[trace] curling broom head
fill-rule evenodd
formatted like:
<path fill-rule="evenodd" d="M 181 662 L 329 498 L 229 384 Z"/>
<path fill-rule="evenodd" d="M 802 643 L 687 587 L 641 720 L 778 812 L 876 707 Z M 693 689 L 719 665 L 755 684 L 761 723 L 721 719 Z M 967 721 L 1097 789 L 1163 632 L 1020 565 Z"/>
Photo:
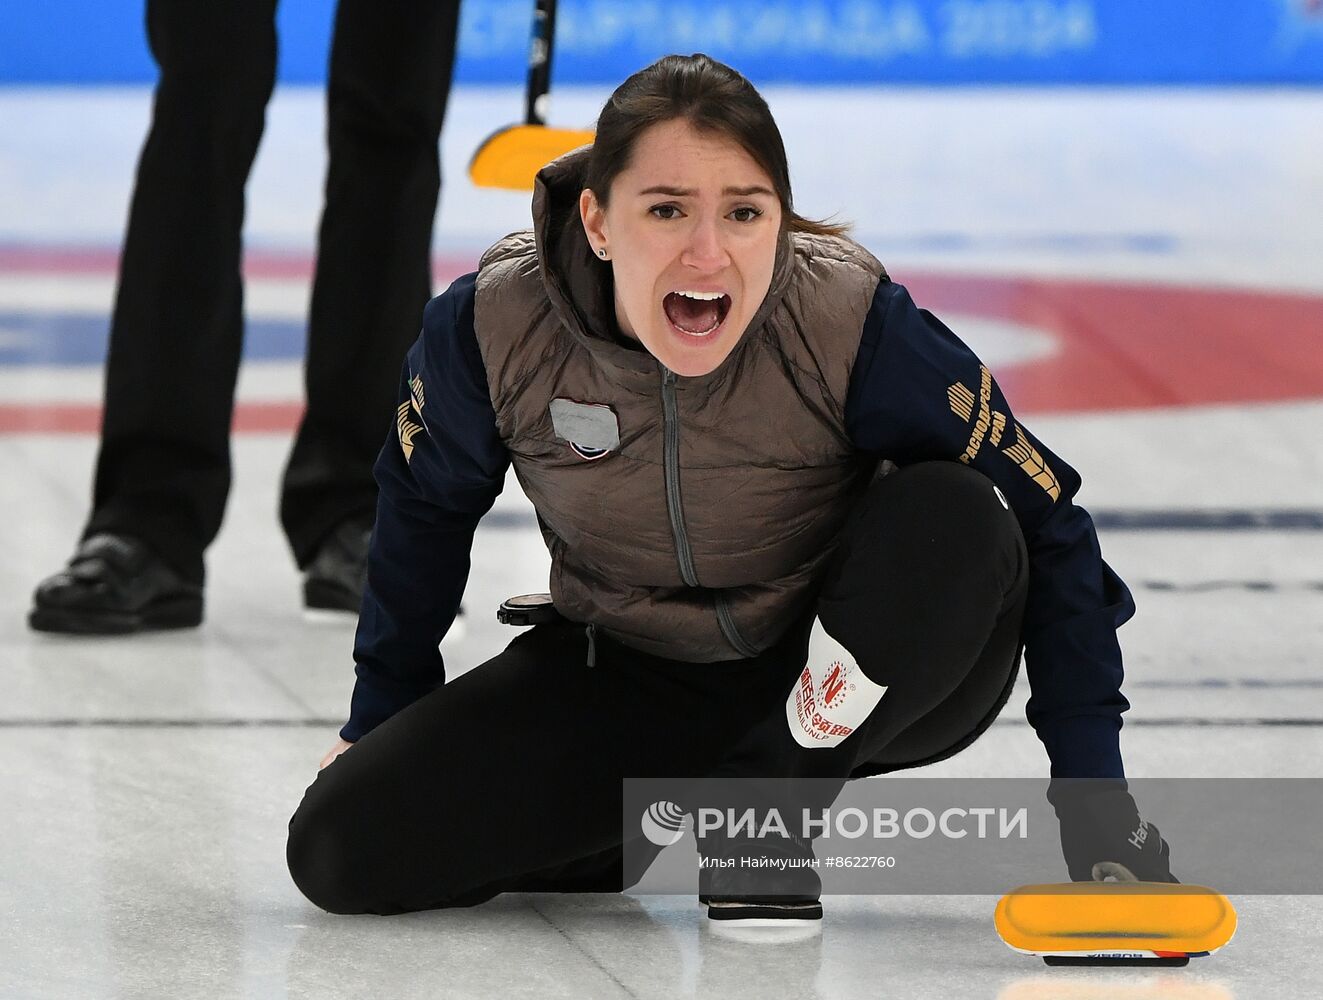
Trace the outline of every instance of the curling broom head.
<path fill-rule="evenodd" d="M 1228 898 L 1209 888 L 1195 885 L 1142 882 L 1098 882 L 1031 885 L 1016 889 L 998 901 L 994 924 L 1003 941 L 1015 951 L 1043 957 L 1050 964 L 1186 964 L 1191 957 L 1204 957 L 1228 943 L 1236 929 L 1236 914 Z"/>
<path fill-rule="evenodd" d="M 469 176 L 476 186 L 518 190 L 532 190 L 537 172 L 549 162 L 575 149 L 593 142 L 595 133 L 590 130 L 561 129 L 538 125 L 515 125 L 498 131 L 485 140 L 475 153 L 469 165 Z"/>

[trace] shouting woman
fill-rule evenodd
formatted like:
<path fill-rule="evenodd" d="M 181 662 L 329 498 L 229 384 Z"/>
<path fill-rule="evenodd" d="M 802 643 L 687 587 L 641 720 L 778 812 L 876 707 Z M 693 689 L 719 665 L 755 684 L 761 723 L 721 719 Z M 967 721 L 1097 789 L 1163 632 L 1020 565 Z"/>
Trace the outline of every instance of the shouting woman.
<path fill-rule="evenodd" d="M 1145 880 L 1171 880 L 1161 836 L 1132 837 L 1142 821 L 1126 788 L 1119 745 L 1122 665 L 1115 629 L 1134 613 L 1129 590 L 1102 560 L 1090 515 L 1072 502 L 1081 479 L 1017 420 L 988 368 L 840 228 L 795 214 L 782 138 L 763 98 L 738 72 L 701 55 L 666 57 L 623 82 L 600 113 L 595 143 L 547 166 L 538 177 L 531 230 L 502 239 L 430 306 L 401 378 L 397 430 L 379 457 L 380 499 L 355 650 L 357 680 L 348 721 L 291 823 L 287 859 L 298 887 L 327 911 L 391 913 L 480 902 L 504 891 L 617 891 L 638 877 L 623 864 L 622 782 L 626 777 L 733 775 L 845 779 L 930 764 L 970 746 L 1006 703 L 1024 650 L 1032 694 L 1027 710 L 1056 778 L 1106 779 L 1104 795 L 1054 794 L 1070 876 L 1089 880 L 1101 862 Z M 493 658 L 447 683 L 438 646 L 462 599 L 475 527 L 499 494 L 510 462 L 535 509 L 550 553 L 555 620 L 530 628 Z M 784 897 L 709 890 L 710 916 L 819 918 L 817 895 L 801 886 Z"/>

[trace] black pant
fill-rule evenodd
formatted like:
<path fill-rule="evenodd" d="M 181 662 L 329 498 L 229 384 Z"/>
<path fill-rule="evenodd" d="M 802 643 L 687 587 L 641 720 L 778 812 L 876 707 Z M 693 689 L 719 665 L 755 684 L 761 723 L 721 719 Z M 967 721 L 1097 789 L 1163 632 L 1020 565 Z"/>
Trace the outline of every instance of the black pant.
<path fill-rule="evenodd" d="M 889 688 L 861 728 L 835 747 L 804 749 L 790 735 L 784 705 L 804 661 L 810 621 L 796 623 L 775 647 L 754 659 L 702 664 L 663 660 L 599 638 L 596 667 L 588 667 L 584 628 L 570 623 L 535 627 L 490 661 L 460 676 L 378 727 L 318 775 L 291 822 L 287 859 L 295 882 L 310 900 L 329 911 L 390 913 L 480 902 L 502 891 L 616 891 L 638 879 L 622 868 L 622 782 L 626 777 L 795 776 L 839 779 L 927 763 L 966 747 L 1001 710 L 1018 671 L 1020 627 L 1027 590 L 1027 560 L 1018 525 L 985 477 L 956 463 L 924 463 L 872 483 L 844 537 L 816 609 L 826 629 L 852 651 L 868 678 Z"/>
<path fill-rule="evenodd" d="M 204 551 L 218 532 L 231 479 L 229 433 L 242 338 L 241 236 L 245 185 L 259 142 L 276 71 L 275 0 L 228 0 L 224 3 L 147 0 L 147 24 L 151 50 L 160 68 L 151 129 L 142 150 L 124 245 L 106 371 L 105 410 L 92 511 L 84 536 L 106 530 L 139 536 L 187 578 L 202 580 Z M 399 364 L 417 332 L 430 288 L 430 241 L 440 182 L 438 139 L 450 84 L 459 0 L 343 0 L 338 4 L 328 86 L 328 171 L 310 316 L 306 372 L 307 406 L 284 478 L 280 517 L 299 565 L 307 564 L 325 535 L 346 518 L 371 519 L 377 493 L 370 471 L 391 418 Z"/>

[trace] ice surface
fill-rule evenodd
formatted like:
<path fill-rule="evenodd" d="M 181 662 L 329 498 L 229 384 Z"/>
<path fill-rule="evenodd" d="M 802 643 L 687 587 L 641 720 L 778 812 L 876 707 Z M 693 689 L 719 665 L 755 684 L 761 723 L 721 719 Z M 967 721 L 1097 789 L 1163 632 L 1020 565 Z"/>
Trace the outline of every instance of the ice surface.
<path fill-rule="evenodd" d="M 276 489 L 289 435 L 258 432 L 235 437 L 236 482 L 224 530 L 210 554 L 207 623 L 199 631 L 107 641 L 34 636 L 23 624 L 32 585 L 66 559 L 85 512 L 96 441 L 91 434 L 0 433 L 0 598 L 5 697 L 0 705 L 0 789 L 8 835 L 0 859 L 0 997 L 783 997 L 1192 998 L 1315 997 L 1323 906 L 1313 897 L 1240 897 L 1241 931 L 1224 953 L 1180 971 L 1047 969 L 999 944 L 988 897 L 832 897 L 820 939 L 764 949 L 712 937 L 689 897 L 510 896 L 473 909 L 384 919 L 328 917 L 302 900 L 283 868 L 284 825 L 348 706 L 352 625 L 310 626 L 300 616 L 297 576 L 275 523 Z M 1304 92 L 848 90 L 768 92 L 785 130 L 800 211 L 856 219 L 860 236 L 896 271 L 1048 275 L 1323 293 L 1323 97 Z M 1102 531 L 1103 553 L 1134 587 L 1141 614 L 1122 631 L 1133 710 L 1123 743 L 1131 776 L 1323 776 L 1323 531 Z M 146 89 L 112 91 L 0 90 L 0 314 L 106 316 L 114 270 L 31 267 L 34 249 L 115 246 L 149 102 Z M 1026 423 L 1085 475 L 1082 503 L 1098 511 L 1323 508 L 1323 398 L 1290 401 L 1030 417 Z M 320 96 L 283 90 L 274 101 L 249 203 L 250 246 L 308 256 L 322 172 Z M 458 261 L 525 219 L 526 197 L 470 189 L 462 169 L 477 141 L 520 109 L 514 90 L 458 90 L 443 141 L 447 180 L 437 233 L 441 252 Z M 547 559 L 514 480 L 476 543 L 468 635 L 447 645 L 453 670 L 471 667 L 511 636 L 493 617 L 500 598 L 545 586 Z M 931 770 L 957 776 L 1040 776 L 1046 759 L 1023 719 L 1023 684 L 999 723 L 970 750 Z M 0 363 L 0 405 L 96 402 L 101 370 L 95 362 L 37 365 Z M 268 273 L 249 284 L 249 319 L 299 323 L 308 295 L 303 277 Z M 298 363 L 277 357 L 244 366 L 243 401 L 297 401 Z M 1015 363 L 1032 363 L 1044 345 L 984 319 L 983 342 Z M 553 120 L 572 125 L 590 121 L 599 91 L 557 92 Z M 0 326 L 0 350 L 27 336 Z"/>

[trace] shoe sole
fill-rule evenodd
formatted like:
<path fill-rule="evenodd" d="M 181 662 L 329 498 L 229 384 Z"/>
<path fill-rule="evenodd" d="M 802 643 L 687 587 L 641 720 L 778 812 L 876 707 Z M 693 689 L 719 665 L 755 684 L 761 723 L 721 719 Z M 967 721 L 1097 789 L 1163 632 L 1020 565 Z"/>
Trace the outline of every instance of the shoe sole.
<path fill-rule="evenodd" d="M 820 938 L 823 932 L 823 920 L 770 919 L 762 921 L 733 920 L 729 921 L 704 921 L 709 935 L 726 940 L 754 946 L 780 945 Z"/>
<path fill-rule="evenodd" d="M 361 608 L 361 597 L 351 594 L 342 588 L 320 581 L 306 581 L 303 586 L 304 605 L 303 618 L 308 625 L 340 627 L 357 622 Z M 452 642 L 463 639 L 467 633 L 466 616 L 461 608 L 446 635 L 446 640 Z"/>
<path fill-rule="evenodd" d="M 823 915 L 822 903 L 806 904 L 759 904 L 716 902 L 706 902 L 708 920 L 721 923 L 738 922 L 746 926 L 776 926 L 800 923 L 821 922 Z"/>
<path fill-rule="evenodd" d="M 305 623 L 313 626 L 342 628 L 355 625 L 358 620 L 358 613 L 340 609 L 305 607 L 302 613 L 302 617 Z"/>
<path fill-rule="evenodd" d="M 91 611 L 84 609 L 34 608 L 28 616 L 29 627 L 35 631 L 51 633 L 79 635 L 121 635 L 142 632 L 198 627 L 203 621 L 203 602 L 201 598 L 176 598 L 149 606 L 139 612 L 119 612 Z"/>

